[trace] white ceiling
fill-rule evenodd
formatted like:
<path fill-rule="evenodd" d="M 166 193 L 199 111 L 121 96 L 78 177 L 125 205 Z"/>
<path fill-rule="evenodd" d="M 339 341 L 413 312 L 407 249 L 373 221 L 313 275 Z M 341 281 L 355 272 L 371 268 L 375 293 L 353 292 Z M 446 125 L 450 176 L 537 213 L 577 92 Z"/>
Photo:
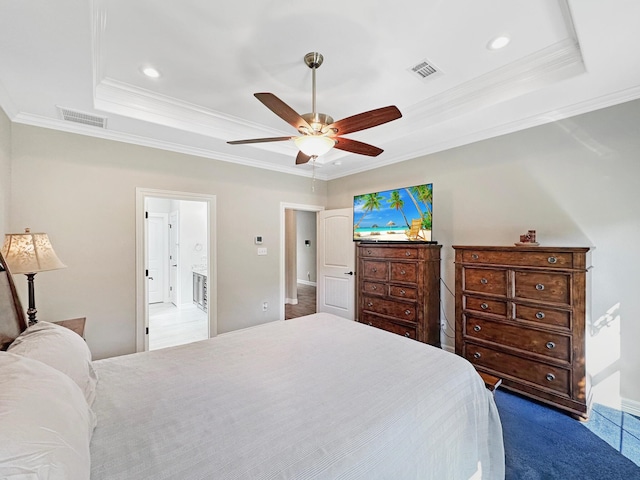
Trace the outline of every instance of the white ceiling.
<path fill-rule="evenodd" d="M 366 157 L 334 149 L 316 161 L 315 176 L 332 179 L 620 103 L 640 97 L 640 2 L 636 0 L 411 0 L 325 0 L 319 3 L 296 0 L 256 0 L 159 2 L 155 0 L 0 0 L 0 105 L 12 121 L 148 146 L 301 175 L 312 176 L 312 165 L 295 166 L 296 149 L 292 142 L 228 145 L 229 140 L 294 135 L 295 130 L 254 98 L 254 92 L 272 92 L 299 113 L 311 112 L 311 70 L 302 62 L 305 53 L 316 51 L 324 55 L 324 63 L 317 71 L 317 110 L 338 119 L 388 105 L 397 105 L 404 117 L 387 124 L 345 136 L 385 149 L 379 157 Z M 106 129 L 61 119 L 60 108 L 106 118 Z M 412 67 L 426 60 L 439 72 L 424 79 L 411 72 Z M 509 35 L 511 44 L 494 52 L 486 44 L 497 35 Z M 140 69 L 151 65 L 162 73 L 158 79 L 147 78 Z"/>

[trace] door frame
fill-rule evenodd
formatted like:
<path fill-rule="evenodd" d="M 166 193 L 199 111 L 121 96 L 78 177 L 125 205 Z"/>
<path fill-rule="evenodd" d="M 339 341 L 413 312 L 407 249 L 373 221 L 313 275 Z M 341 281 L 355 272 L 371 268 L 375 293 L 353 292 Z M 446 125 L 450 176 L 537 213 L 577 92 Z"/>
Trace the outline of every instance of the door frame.
<path fill-rule="evenodd" d="M 280 270 L 279 281 L 280 285 L 279 316 L 280 320 L 285 320 L 285 299 L 286 295 L 285 280 L 285 241 L 286 237 L 285 224 L 285 211 L 289 209 L 294 210 L 316 212 L 316 217 L 318 212 L 325 210 L 325 206 L 298 204 L 283 202 L 280 203 Z M 317 232 L 314 240 L 314 244 L 317 245 Z"/>
<path fill-rule="evenodd" d="M 217 272 L 216 223 L 216 195 L 182 192 L 136 187 L 136 200 L 135 212 L 136 222 L 135 241 L 136 277 L 136 352 L 147 351 L 149 346 L 147 330 L 149 322 L 148 287 L 145 272 L 146 266 L 147 231 L 145 219 L 145 202 L 148 197 L 160 197 L 174 200 L 197 201 L 206 202 L 207 208 L 208 236 L 207 234 L 208 249 L 207 276 L 208 280 L 207 291 L 210 305 L 215 307 L 207 309 L 209 329 L 209 337 L 217 336 Z"/>

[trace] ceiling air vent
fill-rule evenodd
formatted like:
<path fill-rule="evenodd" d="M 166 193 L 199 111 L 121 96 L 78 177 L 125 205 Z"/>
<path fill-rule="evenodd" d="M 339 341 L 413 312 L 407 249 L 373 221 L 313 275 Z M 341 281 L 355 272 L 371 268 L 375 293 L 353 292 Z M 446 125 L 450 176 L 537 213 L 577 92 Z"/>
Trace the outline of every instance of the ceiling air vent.
<path fill-rule="evenodd" d="M 441 73 L 432 63 L 426 60 L 424 60 L 409 68 L 409 71 L 415 76 L 420 79 L 424 79 Z"/>
<path fill-rule="evenodd" d="M 95 115 L 77 111 L 69 109 L 62 107 L 58 107 L 61 116 L 63 120 L 76 123 L 102 128 L 106 128 L 107 118 Z"/>

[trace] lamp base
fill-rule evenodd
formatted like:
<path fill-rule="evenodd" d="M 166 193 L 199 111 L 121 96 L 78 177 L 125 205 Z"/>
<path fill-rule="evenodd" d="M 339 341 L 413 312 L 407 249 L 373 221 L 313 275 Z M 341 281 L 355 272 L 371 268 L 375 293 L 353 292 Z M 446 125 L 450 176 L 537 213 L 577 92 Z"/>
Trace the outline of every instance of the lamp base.
<path fill-rule="evenodd" d="M 38 322 L 36 315 L 37 311 L 35 307 L 35 296 L 34 281 L 35 273 L 26 273 L 28 283 L 28 287 L 29 307 L 27 311 L 28 321 L 29 326 L 30 326 Z"/>

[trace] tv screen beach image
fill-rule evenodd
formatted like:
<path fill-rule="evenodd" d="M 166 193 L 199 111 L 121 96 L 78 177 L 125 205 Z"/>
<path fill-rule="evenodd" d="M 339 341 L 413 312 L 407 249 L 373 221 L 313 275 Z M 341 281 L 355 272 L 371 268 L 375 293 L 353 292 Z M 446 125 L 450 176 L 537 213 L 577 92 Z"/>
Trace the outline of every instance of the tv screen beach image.
<path fill-rule="evenodd" d="M 354 241 L 432 241 L 433 195 L 432 183 L 420 185 L 364 194 L 355 196 L 353 205 Z"/>

